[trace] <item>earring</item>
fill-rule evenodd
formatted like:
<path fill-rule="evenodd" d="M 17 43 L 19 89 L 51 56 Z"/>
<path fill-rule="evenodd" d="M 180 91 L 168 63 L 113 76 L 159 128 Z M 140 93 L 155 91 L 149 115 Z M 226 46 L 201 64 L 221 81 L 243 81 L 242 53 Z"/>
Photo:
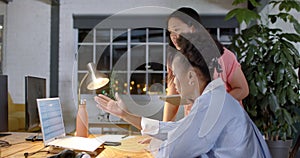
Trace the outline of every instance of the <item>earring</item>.
<path fill-rule="evenodd" d="M 194 86 L 194 82 L 192 81 L 190 81 L 190 85 Z"/>

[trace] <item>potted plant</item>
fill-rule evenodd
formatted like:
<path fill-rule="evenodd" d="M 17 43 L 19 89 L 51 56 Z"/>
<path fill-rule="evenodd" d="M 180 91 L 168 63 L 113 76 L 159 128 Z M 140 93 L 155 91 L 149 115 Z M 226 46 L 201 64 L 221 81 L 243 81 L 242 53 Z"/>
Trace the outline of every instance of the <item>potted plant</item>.
<path fill-rule="evenodd" d="M 300 42 L 300 25 L 298 21 L 290 12 L 292 10 L 300 12 L 300 2 L 291 0 L 283 0 L 279 1 L 271 1 L 266 4 L 272 9 L 277 9 L 276 13 L 267 12 L 266 16 L 262 16 L 255 11 L 244 8 L 237 8 L 232 10 L 227 14 L 226 19 L 235 17 L 240 24 L 245 22 L 246 26 L 240 33 L 233 37 L 230 49 L 236 53 L 249 85 L 250 92 L 248 97 L 243 100 L 244 107 L 254 122 L 264 135 L 273 156 L 288 157 L 288 149 L 285 153 L 285 156 L 279 155 L 284 151 L 273 151 L 271 146 L 274 142 L 287 143 L 291 143 L 291 139 L 295 138 L 297 131 L 295 127 L 295 123 L 300 122 L 300 85 L 295 71 L 300 65 L 300 57 L 299 52 L 293 44 L 294 43 Z M 282 23 L 287 23 L 292 25 L 296 33 L 290 33 L 284 32 L 280 26 L 276 25 L 271 25 L 279 21 Z M 248 0 L 255 8 L 261 5 L 254 0 Z M 244 2 L 247 0 L 233 0 L 233 6 Z M 289 149 L 290 144 L 285 148 Z"/>

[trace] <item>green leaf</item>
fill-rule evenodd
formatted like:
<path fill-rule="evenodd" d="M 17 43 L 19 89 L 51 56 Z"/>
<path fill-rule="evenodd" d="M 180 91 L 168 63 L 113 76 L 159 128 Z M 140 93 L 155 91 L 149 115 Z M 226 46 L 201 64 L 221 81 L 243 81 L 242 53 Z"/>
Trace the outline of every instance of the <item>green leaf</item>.
<path fill-rule="evenodd" d="M 260 76 L 257 78 L 263 80 L 265 77 L 266 73 L 264 67 L 264 65 L 257 65 L 258 67 L 257 66 L 258 71 L 258 75 Z"/>
<path fill-rule="evenodd" d="M 236 17 L 234 16 L 238 13 L 238 9 L 234 9 L 230 11 L 229 11 L 225 17 L 225 21 L 226 21 L 234 17 Z"/>
<path fill-rule="evenodd" d="M 261 5 L 260 3 L 259 3 L 255 0 L 249 0 L 252 5 L 252 6 L 257 7 Z M 249 3 L 249 2 L 248 1 L 248 3 Z"/>
<path fill-rule="evenodd" d="M 232 4 L 233 5 L 235 6 L 239 4 L 247 2 L 247 0 L 234 0 Z"/>
<path fill-rule="evenodd" d="M 277 14 L 277 16 L 286 22 L 287 22 L 289 18 L 291 15 L 287 13 L 281 13 Z"/>
<path fill-rule="evenodd" d="M 287 94 L 289 101 L 293 104 L 295 104 L 295 98 L 297 98 L 298 97 L 296 93 L 294 92 L 292 88 L 287 88 Z"/>
<path fill-rule="evenodd" d="M 279 83 L 283 80 L 285 69 L 281 64 L 277 67 L 280 67 L 275 70 L 277 70 L 276 74 L 276 78 L 275 83 L 278 84 Z"/>
<path fill-rule="evenodd" d="M 292 6 L 288 5 L 291 3 L 286 3 L 286 1 L 282 1 L 282 3 L 280 3 L 279 8 L 280 11 L 285 10 L 287 12 L 289 12 L 290 11 Z"/>
<path fill-rule="evenodd" d="M 273 56 L 273 60 L 275 63 L 279 63 L 281 61 L 280 58 L 280 52 L 278 51 L 279 45 L 279 43 L 275 43 L 274 47 L 273 48 L 270 52 L 270 54 L 274 55 Z"/>
<path fill-rule="evenodd" d="M 291 53 L 292 53 L 289 48 L 285 47 L 282 49 L 282 52 L 287 60 L 287 62 L 288 60 L 290 64 L 293 65 L 294 65 L 294 61 L 292 56 Z"/>
<path fill-rule="evenodd" d="M 294 122 L 290 114 L 286 109 L 282 109 L 284 117 L 284 119 L 289 125 L 293 125 Z"/>
<path fill-rule="evenodd" d="M 280 53 L 281 63 L 287 63 L 288 60 L 286 59 L 283 53 Z"/>
<path fill-rule="evenodd" d="M 277 1 L 272 1 L 268 3 L 271 5 L 273 4 L 272 8 L 273 6 L 273 8 L 281 2 Z"/>
<path fill-rule="evenodd" d="M 282 92 L 278 95 L 279 101 L 281 104 L 285 104 L 286 102 L 286 97 L 287 93 L 286 95 L 286 90 L 284 89 L 279 92 Z"/>
<path fill-rule="evenodd" d="M 299 35 L 300 33 L 300 25 L 298 21 L 296 20 L 291 21 L 293 24 L 293 26 L 295 30 Z"/>
<path fill-rule="evenodd" d="M 272 93 L 268 96 L 268 99 L 270 106 L 271 111 L 275 113 L 276 111 L 280 109 L 280 107 L 278 103 L 277 97 Z"/>
<path fill-rule="evenodd" d="M 295 42 L 300 42 L 300 35 L 292 33 L 283 33 L 279 35 L 279 37 L 284 38 L 290 41 Z"/>
<path fill-rule="evenodd" d="M 246 54 L 246 64 L 249 65 L 253 59 L 255 54 L 254 48 L 252 44 L 250 47 L 249 45 L 249 48 Z"/>
<path fill-rule="evenodd" d="M 262 94 L 266 94 L 267 90 L 267 86 L 266 88 L 267 83 L 266 80 L 261 78 L 262 77 L 258 77 L 256 83 L 258 89 Z"/>
<path fill-rule="evenodd" d="M 294 9 L 298 11 L 299 13 L 300 9 L 300 3 L 299 1 L 291 0 L 283 0 L 285 1 L 280 1 L 282 2 L 277 4 L 279 4 L 279 9 L 280 11 L 285 10 L 287 12 L 288 12 L 292 9 Z"/>
<path fill-rule="evenodd" d="M 287 81 L 289 80 L 284 80 L 287 82 L 282 82 L 284 83 L 280 85 L 284 87 L 282 88 L 286 88 L 291 84 Z M 287 76 L 284 77 L 287 78 Z M 287 72 L 286 71 L 286 73 L 287 73 Z"/>
<path fill-rule="evenodd" d="M 258 92 L 257 86 L 256 85 L 254 81 L 255 80 L 251 80 L 249 84 L 249 88 L 250 94 L 254 95 L 252 96 L 257 96 Z"/>
<path fill-rule="evenodd" d="M 298 12 L 300 12 L 300 1 L 294 1 L 296 0 L 292 1 L 289 3 L 294 3 L 290 5 L 293 6 L 293 10 L 294 9 Z"/>
<path fill-rule="evenodd" d="M 296 73 L 293 68 L 289 67 L 285 70 L 286 72 L 286 76 L 285 76 L 290 83 L 291 87 L 291 88 L 295 89 L 295 88 L 297 89 L 294 91 L 298 91 L 297 90 L 298 89 L 299 92 L 299 88 L 296 87 L 300 86 L 299 85 L 298 78 L 296 74 Z M 297 98 L 296 96 L 295 100 Z M 298 99 L 300 96 L 300 94 L 299 96 Z"/>
<path fill-rule="evenodd" d="M 257 107 L 258 106 L 254 105 L 250 107 L 248 106 L 245 107 L 245 108 L 251 117 L 253 117 L 257 116 Z"/>
<path fill-rule="evenodd" d="M 243 21 L 244 22 L 248 25 L 251 21 L 256 20 L 260 18 L 260 15 L 254 11 L 252 11 L 246 8 L 238 8 L 234 9 L 229 12 L 228 13 L 225 18 L 225 20 L 228 20 L 234 17 L 236 17 L 236 18 L 240 25 Z"/>
<path fill-rule="evenodd" d="M 284 46 L 291 50 L 291 54 L 292 56 L 296 56 L 300 54 L 299 53 L 298 51 L 293 44 L 288 41 L 282 39 L 278 40 L 283 44 L 286 45 Z"/>
<path fill-rule="evenodd" d="M 257 36 L 258 35 L 260 30 L 261 30 L 261 27 L 259 25 L 255 25 L 247 29 L 242 30 L 242 33 L 245 40 L 245 42 L 253 41 L 253 38 Z"/>

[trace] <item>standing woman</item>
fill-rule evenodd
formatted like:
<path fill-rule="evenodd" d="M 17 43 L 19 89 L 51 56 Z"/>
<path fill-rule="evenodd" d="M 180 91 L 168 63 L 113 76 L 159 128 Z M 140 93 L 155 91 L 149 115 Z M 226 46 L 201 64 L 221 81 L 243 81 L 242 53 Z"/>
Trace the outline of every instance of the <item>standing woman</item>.
<path fill-rule="evenodd" d="M 221 53 L 221 57 L 219 58 L 219 62 L 222 70 L 217 70 L 214 74 L 214 78 L 221 77 L 225 83 L 226 91 L 230 94 L 242 104 L 242 100 L 249 94 L 248 84 L 244 75 L 242 71 L 239 63 L 233 53 L 224 47 L 216 39 L 215 41 L 217 46 Z M 177 10 L 170 15 L 168 19 L 168 30 L 170 34 L 170 45 L 179 50 L 181 49 L 179 45 L 177 40 L 180 34 L 185 33 L 195 33 L 200 31 L 199 27 L 198 27 L 201 23 L 199 14 L 191 8 L 183 7 Z M 164 108 L 163 121 L 174 121 L 179 107 L 166 102 Z M 168 71 L 168 90 L 167 95 L 179 94 L 177 93 L 174 87 L 173 80 L 174 78 L 172 69 L 169 65 L 167 69 Z M 185 117 L 191 109 L 191 105 L 185 105 L 184 109 L 185 113 Z"/>

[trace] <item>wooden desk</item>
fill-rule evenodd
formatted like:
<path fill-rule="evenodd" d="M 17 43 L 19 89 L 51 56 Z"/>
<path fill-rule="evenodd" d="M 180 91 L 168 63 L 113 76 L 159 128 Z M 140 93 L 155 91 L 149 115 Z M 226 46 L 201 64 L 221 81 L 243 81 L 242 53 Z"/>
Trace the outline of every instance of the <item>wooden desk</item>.
<path fill-rule="evenodd" d="M 19 158 L 24 157 L 24 153 L 32 153 L 36 152 L 35 154 L 27 156 L 30 158 L 37 158 L 46 157 L 54 155 L 58 153 L 64 149 L 55 149 L 50 147 L 44 148 L 43 141 L 37 141 L 33 142 L 29 141 L 25 141 L 25 138 L 33 134 L 31 133 L 24 133 L 12 132 L 12 135 L 7 136 L 3 137 L 0 137 L 0 140 L 4 140 L 8 142 L 13 145 L 6 147 L 0 147 L 0 157 L 7 158 L 5 157 L 14 158 Z M 136 137 L 126 139 L 121 142 L 123 144 L 120 146 L 109 146 L 99 147 L 99 155 L 91 155 L 92 157 L 101 158 L 153 158 L 153 155 L 144 149 L 148 146 L 147 145 L 137 143 L 138 141 L 146 138 L 142 136 L 134 136 Z M 37 152 L 39 150 L 44 152 Z"/>

